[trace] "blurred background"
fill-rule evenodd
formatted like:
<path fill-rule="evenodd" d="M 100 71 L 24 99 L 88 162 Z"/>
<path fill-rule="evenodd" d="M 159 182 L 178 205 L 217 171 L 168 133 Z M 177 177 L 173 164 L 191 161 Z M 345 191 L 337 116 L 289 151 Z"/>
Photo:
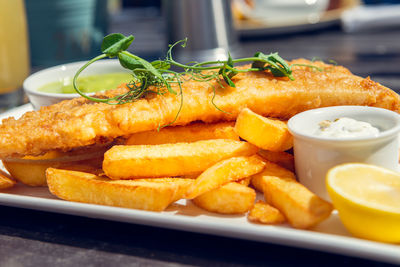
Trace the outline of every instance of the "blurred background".
<path fill-rule="evenodd" d="M 188 36 L 189 40 L 187 49 L 177 49 L 174 54 L 175 58 L 182 61 L 216 59 L 225 59 L 229 50 L 234 57 L 252 56 L 257 50 L 265 53 L 278 52 L 284 58 L 288 60 L 301 57 L 310 59 L 317 58 L 327 61 L 334 60 L 339 64 L 347 67 L 354 73 L 364 77 L 369 76 L 373 79 L 399 92 L 400 88 L 400 1 L 389 0 L 206 0 L 32 0 L 0 0 L 0 107 L 7 108 L 21 104 L 24 100 L 20 89 L 24 79 L 31 73 L 47 67 L 75 61 L 86 60 L 100 54 L 100 45 L 103 37 L 109 33 L 118 32 L 128 35 L 133 34 L 136 38 L 128 51 L 149 60 L 163 58 L 169 44 Z"/>

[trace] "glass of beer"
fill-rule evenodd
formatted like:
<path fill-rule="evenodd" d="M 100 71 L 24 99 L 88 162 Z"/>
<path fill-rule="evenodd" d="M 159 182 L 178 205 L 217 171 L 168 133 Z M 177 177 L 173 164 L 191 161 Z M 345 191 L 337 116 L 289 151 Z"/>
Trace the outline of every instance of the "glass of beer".
<path fill-rule="evenodd" d="M 25 8 L 23 0 L 0 0 L 0 111 L 3 111 L 12 107 L 22 104 L 23 99 L 22 84 L 24 80 L 28 75 L 30 70 L 29 55 L 27 30 L 26 21 Z"/>

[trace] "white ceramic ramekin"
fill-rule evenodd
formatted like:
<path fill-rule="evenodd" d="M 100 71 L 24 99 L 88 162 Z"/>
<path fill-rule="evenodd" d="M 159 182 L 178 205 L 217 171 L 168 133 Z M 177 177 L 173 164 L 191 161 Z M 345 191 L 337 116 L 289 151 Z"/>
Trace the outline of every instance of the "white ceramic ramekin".
<path fill-rule="evenodd" d="M 85 61 L 84 61 L 60 65 L 39 71 L 31 75 L 24 81 L 23 86 L 24 90 L 35 110 L 38 109 L 42 106 L 46 106 L 65 100 L 81 96 L 78 94 L 72 94 L 50 93 L 37 91 L 39 87 L 49 83 L 73 78 L 77 70 L 87 62 Z M 90 75 L 120 72 L 129 72 L 129 70 L 123 68 L 120 64 L 118 60 L 110 60 L 103 60 L 96 62 L 83 71 L 80 77 Z"/>
<path fill-rule="evenodd" d="M 362 106 L 337 106 L 315 109 L 300 113 L 292 117 L 288 122 L 288 127 L 294 138 L 294 145 L 295 167 L 297 176 L 300 182 L 312 191 L 324 199 L 329 200 L 325 185 L 325 177 L 328 170 L 338 164 L 354 162 L 373 164 L 397 171 L 398 169 L 399 152 L 398 135 L 400 131 L 400 114 L 385 109 Z M 366 122 L 379 129 L 381 133 L 376 137 L 351 137 L 338 139 L 336 138 L 316 136 L 314 132 L 318 127 L 319 122 L 326 120 L 334 120 L 343 117 L 347 117 Z"/>

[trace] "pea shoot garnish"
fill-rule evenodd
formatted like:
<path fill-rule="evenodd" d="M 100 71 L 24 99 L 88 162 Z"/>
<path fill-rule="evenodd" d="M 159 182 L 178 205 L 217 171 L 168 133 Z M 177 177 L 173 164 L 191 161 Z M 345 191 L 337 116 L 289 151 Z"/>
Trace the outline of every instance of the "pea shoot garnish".
<path fill-rule="evenodd" d="M 170 86 L 173 84 L 181 84 L 183 80 L 182 76 L 185 75 L 184 80 L 190 79 L 207 82 L 216 79 L 221 82 L 221 77 L 230 87 L 236 87 L 231 78 L 241 72 L 270 70 L 274 76 L 285 77 L 294 80 L 290 66 L 276 53 L 272 53 L 268 55 L 258 52 L 253 57 L 234 59 L 229 55 L 228 60 L 223 61 L 192 62 L 189 64 L 183 64 L 174 60 L 172 56 L 172 51 L 175 45 L 179 45 L 186 46 L 186 40 L 181 40 L 170 46 L 165 59 L 149 62 L 127 51 L 126 51 L 134 39 L 133 35 L 127 36 L 118 33 L 114 33 L 105 37 L 102 43 L 101 48 L 102 54 L 89 61 L 82 67 L 78 70 L 73 79 L 73 84 L 76 91 L 82 96 L 92 101 L 113 104 L 122 104 L 134 101 L 148 92 L 164 93 L 164 89 L 173 94 L 179 94 Z M 117 57 L 123 67 L 132 71 L 132 80 L 128 85 L 129 91 L 125 94 L 109 98 L 97 98 L 86 95 L 81 91 L 77 85 L 77 79 L 81 72 L 94 62 L 107 57 L 112 58 Z M 238 69 L 234 67 L 235 63 L 252 62 L 251 68 L 245 69 Z M 171 71 L 172 66 L 182 69 L 182 72 Z"/>
<path fill-rule="evenodd" d="M 175 121 L 182 107 L 183 101 L 182 82 L 189 80 L 204 82 L 216 81 L 223 87 L 225 83 L 232 87 L 235 87 L 232 77 L 239 73 L 245 72 L 269 70 L 275 77 L 287 77 L 291 80 L 294 80 L 291 68 L 277 53 L 266 54 L 258 52 L 252 57 L 234 59 L 228 53 L 228 59 L 224 61 L 191 62 L 187 64 L 180 63 L 174 60 L 172 54 L 173 48 L 178 45 L 186 46 L 186 39 L 179 41 L 174 44 L 170 45 L 165 59 L 151 62 L 145 60 L 127 51 L 126 51 L 134 39 L 133 35 L 125 36 L 119 33 L 115 33 L 104 37 L 101 47 L 102 54 L 90 60 L 78 70 L 73 79 L 73 85 L 78 94 L 92 101 L 110 104 L 122 104 L 136 101 L 141 98 L 147 93 L 154 93 L 162 95 L 168 92 L 180 97 L 181 101 L 180 107 L 174 121 Z M 77 85 L 77 79 L 81 72 L 93 63 L 106 57 L 111 58 L 117 57 L 120 63 L 123 67 L 132 71 L 132 78 L 131 82 L 127 84 L 128 91 L 123 94 L 108 98 L 101 98 L 89 96 L 82 92 Z M 243 63 L 246 62 L 252 62 L 251 67 L 246 69 L 234 67 L 235 63 Z M 211 102 L 218 110 L 223 111 L 214 104 L 214 97 Z M 172 67 L 183 70 L 178 72 L 171 69 Z M 213 87 L 215 96 L 216 87 Z M 174 88 L 178 88 L 179 92 L 175 91 Z M 176 83 L 178 86 L 171 86 Z"/>

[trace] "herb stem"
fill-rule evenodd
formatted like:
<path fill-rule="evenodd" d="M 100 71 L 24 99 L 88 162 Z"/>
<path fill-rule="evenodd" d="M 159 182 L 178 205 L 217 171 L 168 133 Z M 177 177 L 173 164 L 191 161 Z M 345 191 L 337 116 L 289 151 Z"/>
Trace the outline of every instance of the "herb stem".
<path fill-rule="evenodd" d="M 226 84 L 232 87 L 236 87 L 231 78 L 240 73 L 269 70 L 273 76 L 280 77 L 287 77 L 291 80 L 295 80 L 292 74 L 292 67 L 296 65 L 290 65 L 276 53 L 264 54 L 260 52 L 255 53 L 252 57 L 233 59 L 228 52 L 228 60 L 218 60 L 202 62 L 191 62 L 184 64 L 173 59 L 172 54 L 172 49 L 177 45 L 186 46 L 187 39 L 182 40 L 170 45 L 164 60 L 158 60 L 150 62 L 142 58 L 127 51 L 129 47 L 134 39 L 133 35 L 127 36 L 118 33 L 114 33 L 104 37 L 101 47 L 102 54 L 92 59 L 82 66 L 76 73 L 73 79 L 73 84 L 74 88 L 78 94 L 92 101 L 110 104 L 122 104 L 136 101 L 142 97 L 147 93 L 154 93 L 162 95 L 168 92 L 180 97 L 180 104 L 176 115 L 173 121 L 166 125 L 171 125 L 176 121 L 183 106 L 183 82 L 190 80 L 202 82 L 209 82 L 213 89 L 213 96 L 211 102 L 217 109 L 225 113 L 214 103 L 217 88 L 212 81 L 216 81 L 222 88 Z M 128 91 L 116 96 L 109 98 L 98 98 L 86 95 L 79 89 L 77 80 L 82 71 L 95 62 L 107 57 L 113 58 L 117 57 L 120 63 L 123 67 L 132 71 L 132 81 L 126 85 Z M 234 63 L 250 62 L 253 64 L 248 68 L 235 68 Z M 171 66 L 181 68 L 181 72 L 170 70 Z M 307 66 L 315 69 L 319 69 L 314 66 Z"/>
<path fill-rule="evenodd" d="M 77 85 L 77 79 L 81 72 L 94 62 L 107 57 L 107 55 L 106 54 L 102 54 L 92 59 L 83 65 L 76 73 L 73 78 L 73 84 L 74 88 L 77 92 L 77 93 L 91 101 L 101 102 L 105 103 L 109 101 L 109 99 L 104 99 L 92 97 L 85 94 L 81 91 Z"/>
<path fill-rule="evenodd" d="M 218 69 L 221 67 L 219 66 L 214 66 L 204 67 L 196 66 L 200 63 L 196 63 L 195 65 L 188 65 L 177 62 L 173 60 L 165 60 L 172 65 L 183 68 L 183 69 L 200 70 L 207 70 Z M 204 64 L 204 65 L 208 65 L 213 63 L 206 63 L 208 64 Z M 221 63 L 220 61 L 219 63 Z"/>

